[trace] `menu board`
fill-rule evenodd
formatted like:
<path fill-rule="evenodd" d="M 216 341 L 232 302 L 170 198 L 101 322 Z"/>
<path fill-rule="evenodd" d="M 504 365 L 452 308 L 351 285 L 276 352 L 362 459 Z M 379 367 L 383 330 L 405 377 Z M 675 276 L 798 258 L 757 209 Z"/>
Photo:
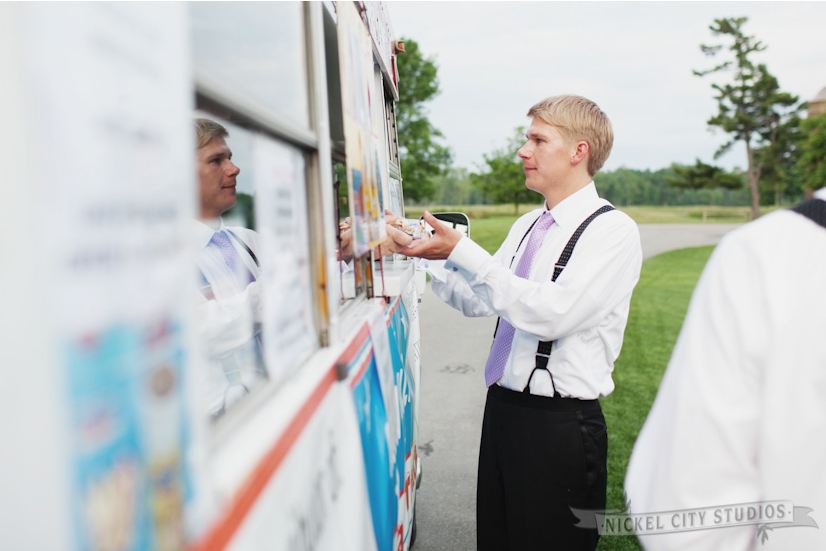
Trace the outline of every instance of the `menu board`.
<path fill-rule="evenodd" d="M 312 283 L 308 232 L 304 157 L 300 151 L 259 134 L 255 138 L 253 146 L 254 186 L 256 190 L 256 213 L 261 243 L 261 261 L 264 304 L 263 312 L 263 339 L 266 359 L 271 379 L 280 380 L 298 368 L 317 346 L 317 339 L 312 316 Z"/>
<path fill-rule="evenodd" d="M 341 70 L 342 94 L 348 190 L 353 233 L 354 254 L 359 257 L 380 244 L 385 236 L 382 208 L 379 193 L 381 173 L 380 151 L 384 144 L 375 144 L 373 125 L 375 109 L 383 106 L 381 93 L 377 94 L 374 86 L 372 45 L 370 37 L 352 2 L 338 2 L 337 6 L 339 58 Z"/>
<path fill-rule="evenodd" d="M 374 99 L 371 112 L 372 120 L 372 133 L 374 148 L 374 157 L 376 168 L 377 184 L 382 214 L 386 208 L 392 210 L 392 203 L 390 199 L 390 187 L 388 161 L 386 114 L 385 110 L 383 77 L 378 67 L 374 65 L 373 85 L 370 96 Z M 393 211 L 401 217 L 401 212 Z"/>

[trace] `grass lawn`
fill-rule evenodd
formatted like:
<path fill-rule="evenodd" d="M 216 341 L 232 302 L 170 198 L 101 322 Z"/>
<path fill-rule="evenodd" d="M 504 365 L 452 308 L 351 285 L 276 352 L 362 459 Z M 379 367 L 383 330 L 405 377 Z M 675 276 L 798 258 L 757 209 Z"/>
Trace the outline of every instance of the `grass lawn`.
<path fill-rule="evenodd" d="M 624 476 L 633 445 L 652 403 L 683 321 L 691 294 L 702 270 L 713 248 L 709 246 L 671 251 L 646 260 L 643 265 L 640 281 L 635 290 L 621 355 L 615 365 L 614 378 L 616 389 L 610 396 L 601 401 L 609 430 L 608 484 L 608 509 L 624 507 L 623 486 Z M 598 550 L 639 550 L 640 546 L 634 537 L 602 537 Z"/>

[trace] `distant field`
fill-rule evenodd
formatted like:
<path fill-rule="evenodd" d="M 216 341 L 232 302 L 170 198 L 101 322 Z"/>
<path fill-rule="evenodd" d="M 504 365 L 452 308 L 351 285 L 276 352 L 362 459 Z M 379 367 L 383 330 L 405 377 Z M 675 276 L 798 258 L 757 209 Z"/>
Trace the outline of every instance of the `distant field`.
<path fill-rule="evenodd" d="M 638 223 L 734 223 L 745 222 L 749 220 L 749 207 L 689 206 L 628 206 L 618 208 L 628 214 Z M 495 217 L 509 217 L 512 221 L 517 216 L 525 213 L 539 206 L 539 204 L 521 205 L 518 214 L 514 213 L 513 205 L 449 205 L 409 206 L 405 208 L 407 217 L 415 218 L 420 216 L 425 209 L 435 212 L 443 212 L 456 211 L 465 212 L 473 220 L 480 220 Z M 763 208 L 762 213 L 770 212 L 775 207 Z"/>

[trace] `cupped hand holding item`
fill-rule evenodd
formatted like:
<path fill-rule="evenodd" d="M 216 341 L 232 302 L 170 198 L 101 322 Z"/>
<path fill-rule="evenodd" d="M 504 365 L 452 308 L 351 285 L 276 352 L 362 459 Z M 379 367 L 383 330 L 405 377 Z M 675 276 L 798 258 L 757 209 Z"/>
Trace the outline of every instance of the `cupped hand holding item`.
<path fill-rule="evenodd" d="M 347 217 L 339 223 L 339 248 L 337 251 L 337 257 L 339 261 L 349 262 L 353 258 L 352 229 L 350 217 Z"/>
<path fill-rule="evenodd" d="M 408 227 L 403 218 L 398 217 L 388 210 L 385 210 L 386 231 L 387 235 L 381 246 L 383 255 L 398 252 L 401 248 L 409 246 L 415 238 L 412 234 L 414 228 Z"/>
<path fill-rule="evenodd" d="M 407 256 L 424 258 L 430 260 L 439 260 L 448 258 L 456 245 L 462 239 L 462 234 L 458 231 L 442 223 L 426 210 L 423 215 L 423 219 L 434 229 L 433 233 L 429 238 L 416 240 L 410 244 L 402 247 L 398 252 Z"/>

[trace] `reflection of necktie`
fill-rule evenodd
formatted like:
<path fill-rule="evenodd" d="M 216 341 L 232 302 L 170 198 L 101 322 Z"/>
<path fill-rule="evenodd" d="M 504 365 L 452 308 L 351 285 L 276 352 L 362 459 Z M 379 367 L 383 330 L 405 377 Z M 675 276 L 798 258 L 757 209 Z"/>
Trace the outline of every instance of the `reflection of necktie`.
<path fill-rule="evenodd" d="M 226 265 L 235 276 L 240 280 L 242 274 L 246 273 L 245 284 L 255 281 L 255 277 L 243 266 L 239 266 L 239 261 L 237 253 L 230 240 L 229 236 L 225 230 L 219 230 L 213 234 L 210 244 L 218 248 L 223 258 Z"/>
<path fill-rule="evenodd" d="M 509 356 L 515 331 L 514 327 L 506 320 L 500 317 L 498 327 L 485 369 L 485 377 L 486 385 L 490 386 L 498 381 L 503 376 L 505 367 Z M 536 223 L 530 235 L 524 252 L 514 273 L 517 277 L 528 278 L 534 255 L 541 245 L 547 231 L 555 221 L 549 211 L 545 211 Z"/>

